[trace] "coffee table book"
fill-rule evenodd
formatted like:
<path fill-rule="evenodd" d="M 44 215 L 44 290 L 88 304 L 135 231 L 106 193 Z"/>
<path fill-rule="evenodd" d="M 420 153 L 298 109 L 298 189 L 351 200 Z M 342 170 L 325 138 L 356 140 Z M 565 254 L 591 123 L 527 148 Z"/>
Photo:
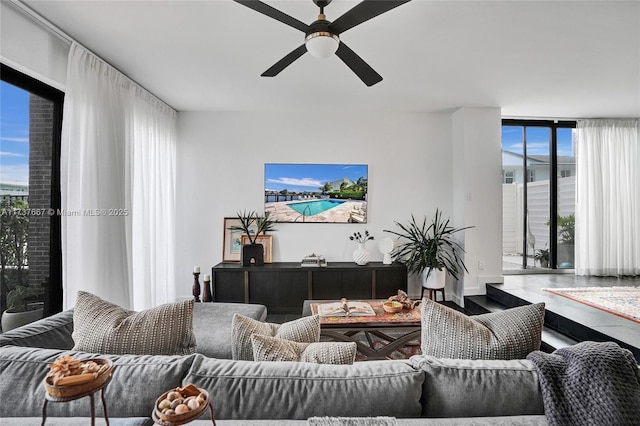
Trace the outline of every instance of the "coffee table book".
<path fill-rule="evenodd" d="M 354 301 L 341 301 L 339 302 L 323 303 L 318 305 L 318 314 L 323 317 L 338 316 L 344 317 L 345 316 L 375 316 L 376 314 L 370 304 L 366 302 Z"/>

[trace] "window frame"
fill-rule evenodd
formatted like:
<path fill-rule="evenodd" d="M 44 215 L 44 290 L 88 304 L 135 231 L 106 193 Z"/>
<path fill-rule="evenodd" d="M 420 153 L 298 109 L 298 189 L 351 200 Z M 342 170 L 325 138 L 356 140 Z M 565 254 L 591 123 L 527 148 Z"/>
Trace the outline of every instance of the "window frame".
<path fill-rule="evenodd" d="M 566 128 L 575 129 L 577 126 L 577 121 L 569 120 L 561 120 L 509 119 L 503 118 L 501 127 L 508 126 L 523 127 L 524 135 L 523 164 L 523 176 L 526 176 L 524 190 L 524 196 L 523 203 L 527 206 L 527 194 L 528 174 L 526 144 L 526 127 L 539 127 L 550 128 L 551 133 L 550 150 L 549 154 L 550 158 L 550 201 L 549 223 L 550 229 L 549 240 L 550 252 L 549 267 L 552 269 L 558 269 L 557 262 L 557 253 L 558 237 L 557 233 L 558 203 L 558 162 L 557 153 L 558 129 Z M 523 227 L 523 235 L 524 247 L 527 248 L 527 232 L 526 227 Z M 527 270 L 526 252 L 525 248 L 523 255 L 523 269 Z M 526 213 L 527 209 L 525 207 L 524 212 L 523 223 L 526 223 Z"/>
<path fill-rule="evenodd" d="M 0 79 L 7 83 L 20 88 L 42 98 L 50 100 L 53 104 L 52 153 L 51 168 L 51 208 L 58 212 L 61 208 L 60 163 L 63 113 L 65 93 L 43 82 L 14 69 L 4 63 L 0 63 Z M 44 317 L 48 316 L 61 311 L 63 306 L 62 267 L 62 246 L 61 215 L 51 215 L 50 242 L 49 282 L 45 289 Z"/>

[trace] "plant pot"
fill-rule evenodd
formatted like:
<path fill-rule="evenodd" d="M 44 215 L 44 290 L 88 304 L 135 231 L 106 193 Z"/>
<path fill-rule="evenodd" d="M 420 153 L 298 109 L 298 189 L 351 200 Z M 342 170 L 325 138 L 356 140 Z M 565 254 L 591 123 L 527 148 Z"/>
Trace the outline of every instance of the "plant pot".
<path fill-rule="evenodd" d="M 260 244 L 246 244 L 242 246 L 241 255 L 241 262 L 242 266 L 249 266 L 253 265 L 260 266 L 264 265 L 264 246 Z"/>
<path fill-rule="evenodd" d="M 557 262 L 559 268 L 574 268 L 574 245 L 564 244 L 559 244 L 558 247 Z"/>
<path fill-rule="evenodd" d="M 422 287 L 429 289 L 444 289 L 446 282 L 446 270 L 432 269 L 430 274 L 427 276 L 429 269 L 425 269 L 421 274 L 421 279 Z"/>
<path fill-rule="evenodd" d="M 355 263 L 361 266 L 367 265 L 370 259 L 370 254 L 368 250 L 366 248 L 364 243 L 358 243 L 358 247 L 353 253 L 353 259 Z"/>
<path fill-rule="evenodd" d="M 3 312 L 1 320 L 2 330 L 4 332 L 17 328 L 21 326 L 38 320 L 43 318 L 43 308 L 38 308 L 30 310 L 17 312 L 11 309 L 6 310 Z"/>

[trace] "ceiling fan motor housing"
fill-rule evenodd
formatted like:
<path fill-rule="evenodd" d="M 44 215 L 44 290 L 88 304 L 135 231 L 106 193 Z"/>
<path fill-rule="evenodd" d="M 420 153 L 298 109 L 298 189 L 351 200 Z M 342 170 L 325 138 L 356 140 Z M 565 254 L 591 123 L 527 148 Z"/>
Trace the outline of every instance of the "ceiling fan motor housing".
<path fill-rule="evenodd" d="M 324 19 L 318 19 L 308 26 L 309 28 L 305 35 L 305 44 L 310 54 L 315 57 L 324 58 L 333 55 L 336 51 L 340 42 L 338 35 L 329 30 L 329 26 L 331 22 Z M 320 18 L 324 18 L 324 15 L 320 15 Z"/>

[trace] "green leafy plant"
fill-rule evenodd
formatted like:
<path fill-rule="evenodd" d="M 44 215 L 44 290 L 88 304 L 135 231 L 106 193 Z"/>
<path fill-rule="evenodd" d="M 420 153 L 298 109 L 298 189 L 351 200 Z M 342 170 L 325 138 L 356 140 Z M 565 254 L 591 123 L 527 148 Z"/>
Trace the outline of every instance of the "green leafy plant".
<path fill-rule="evenodd" d="M 575 213 L 568 214 L 570 215 L 564 216 L 558 215 L 557 219 L 558 239 L 559 244 L 566 245 L 574 245 L 575 235 Z M 550 221 L 547 221 L 545 225 L 550 226 Z"/>
<path fill-rule="evenodd" d="M 255 244 L 257 237 L 262 234 L 269 231 L 275 231 L 275 221 L 271 221 L 269 212 L 265 212 L 264 216 L 260 216 L 257 212 L 253 211 L 247 212 L 243 211 L 241 212 L 237 212 L 237 217 L 240 222 L 240 225 L 235 225 L 230 227 L 231 230 L 240 231 L 244 232 L 247 236 L 251 244 Z"/>
<path fill-rule="evenodd" d="M 7 293 L 7 308 L 15 312 L 23 312 L 27 310 L 27 305 L 28 299 L 38 295 L 37 294 L 36 291 L 30 287 L 22 285 L 17 285 Z"/>
<path fill-rule="evenodd" d="M 575 223 L 575 216 L 572 212 L 572 214 L 565 216 L 558 216 L 559 243 L 567 245 L 574 245 Z"/>
<path fill-rule="evenodd" d="M 468 271 L 461 256 L 465 249 L 453 238 L 456 233 L 473 227 L 455 228 L 449 225 L 450 219 L 444 220 L 440 211 L 436 209 L 435 216 L 428 226 L 426 216 L 420 225 L 412 214 L 410 222 L 406 225 L 396 222 L 395 223 L 402 231 L 383 230 L 393 234 L 406 241 L 394 249 L 392 253 L 393 258 L 405 264 L 411 273 L 419 274 L 428 269 L 427 276 L 435 269 L 440 270 L 444 269 L 457 280 L 461 270 Z"/>

